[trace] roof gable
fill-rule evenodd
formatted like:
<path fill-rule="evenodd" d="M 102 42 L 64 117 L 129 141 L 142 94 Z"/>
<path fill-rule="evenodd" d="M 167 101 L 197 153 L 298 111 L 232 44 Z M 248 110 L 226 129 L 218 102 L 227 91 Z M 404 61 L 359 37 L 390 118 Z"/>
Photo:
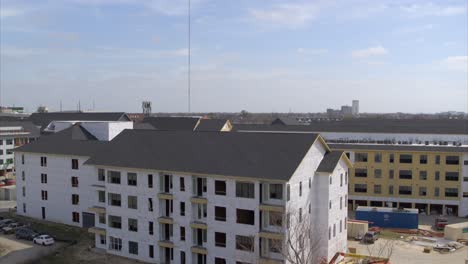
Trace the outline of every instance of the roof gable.
<path fill-rule="evenodd" d="M 35 141 L 17 148 L 13 151 L 17 152 L 40 153 L 63 155 L 91 156 L 99 149 L 109 143 L 106 141 L 100 141 L 78 123 L 68 128 L 53 134 L 42 136 L 37 140 Z"/>
<path fill-rule="evenodd" d="M 294 118 L 288 117 L 279 117 L 272 121 L 271 125 L 301 125 L 299 121 Z"/>
<path fill-rule="evenodd" d="M 200 121 L 195 130 L 196 131 L 221 131 L 228 121 L 227 119 L 200 119 Z"/>
<path fill-rule="evenodd" d="M 335 150 L 326 153 L 323 158 L 317 169 L 317 172 L 333 173 L 333 172 L 340 161 L 344 157 L 345 161 L 349 167 L 352 167 L 352 165 L 348 158 L 345 156 L 343 151 L 339 151 Z"/>
<path fill-rule="evenodd" d="M 123 112 L 52 112 L 48 113 L 32 113 L 28 120 L 32 121 L 35 125 L 40 126 L 42 130 L 53 121 L 130 121 L 127 115 Z"/>
<path fill-rule="evenodd" d="M 143 121 L 143 123 L 148 123 L 158 130 L 179 131 L 194 131 L 200 119 L 201 118 L 195 117 L 146 117 Z"/>

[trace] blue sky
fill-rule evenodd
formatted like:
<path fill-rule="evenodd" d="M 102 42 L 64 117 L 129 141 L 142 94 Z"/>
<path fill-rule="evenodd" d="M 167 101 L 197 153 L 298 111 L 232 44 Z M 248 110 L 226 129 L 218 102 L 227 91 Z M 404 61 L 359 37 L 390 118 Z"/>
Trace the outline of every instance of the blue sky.
<path fill-rule="evenodd" d="M 468 111 L 468 56 L 467 1 L 369 0 L 314 1 L 246 0 L 192 0 L 192 111 L 223 112 L 246 110 L 254 112 L 316 112 L 350 103 L 352 99 L 360 99 L 363 112 L 437 112 L 450 110 Z M 187 0 L 0 0 L 0 79 L 2 104 L 26 106 L 28 110 L 34 110 L 39 105 L 46 105 L 52 110 L 58 110 L 61 100 L 64 109 L 76 109 L 79 100 L 83 109 L 91 109 L 94 103 L 97 111 L 122 111 L 139 112 L 142 99 L 153 101 L 153 112 L 174 112 L 187 110 Z"/>

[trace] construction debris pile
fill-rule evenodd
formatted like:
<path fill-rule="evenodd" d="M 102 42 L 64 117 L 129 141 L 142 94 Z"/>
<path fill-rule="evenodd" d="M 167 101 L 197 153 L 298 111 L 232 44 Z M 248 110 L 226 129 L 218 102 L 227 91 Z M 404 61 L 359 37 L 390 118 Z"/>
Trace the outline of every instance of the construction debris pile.
<path fill-rule="evenodd" d="M 464 245 L 464 244 L 454 241 L 450 241 L 445 239 L 430 237 L 413 236 L 409 236 L 404 240 L 407 242 L 424 247 L 424 251 L 422 252 L 429 253 L 431 249 L 438 252 L 443 253 L 448 253 L 453 252 L 465 246 Z"/>

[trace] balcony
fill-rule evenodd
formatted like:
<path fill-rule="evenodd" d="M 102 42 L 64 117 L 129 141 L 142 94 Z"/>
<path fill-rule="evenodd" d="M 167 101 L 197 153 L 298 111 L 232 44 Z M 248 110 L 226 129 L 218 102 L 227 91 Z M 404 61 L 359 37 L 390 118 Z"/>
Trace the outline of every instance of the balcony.
<path fill-rule="evenodd" d="M 198 222 L 192 222 L 190 225 L 190 227 L 194 229 L 198 229 L 207 230 L 207 225 L 206 223 Z"/>
<path fill-rule="evenodd" d="M 193 184 L 193 188 L 192 193 L 195 198 L 202 198 L 206 197 L 207 187 L 207 179 L 205 178 L 199 177 L 195 177 L 195 175 L 192 179 Z"/>
<path fill-rule="evenodd" d="M 284 262 L 284 261 L 271 258 L 265 257 L 260 257 L 259 262 L 257 263 L 262 264 L 283 264 Z"/>
<path fill-rule="evenodd" d="M 174 220 L 170 217 L 159 217 L 158 220 L 159 223 L 164 224 L 174 224 Z"/>
<path fill-rule="evenodd" d="M 206 254 L 207 234 L 207 225 L 202 223 L 191 223 L 190 226 L 192 229 L 192 239 L 193 244 L 192 248 L 192 252 L 202 254 Z M 198 252 L 194 252 L 194 248 L 196 251 Z"/>
<path fill-rule="evenodd" d="M 161 174 L 160 177 L 160 194 L 168 194 L 172 193 L 173 185 L 173 179 L 172 175 L 166 174 Z"/>
<path fill-rule="evenodd" d="M 283 264 L 284 262 L 284 261 L 266 257 L 262 257 L 260 258 L 258 263 L 261 264 Z"/>
<path fill-rule="evenodd" d="M 272 232 L 263 231 L 259 232 L 259 237 L 261 238 L 277 240 L 283 240 L 284 238 L 284 234 L 280 233 Z"/>
<path fill-rule="evenodd" d="M 164 200 L 172 200 L 174 199 L 174 195 L 170 193 L 158 193 L 158 198 Z"/>
<path fill-rule="evenodd" d="M 285 184 L 281 183 L 276 183 L 262 182 L 260 185 L 262 195 L 260 197 L 260 204 L 270 205 L 283 206 L 286 204 L 285 198 L 287 194 L 285 192 Z"/>
<path fill-rule="evenodd" d="M 160 200 L 159 207 L 159 214 L 161 217 L 172 218 L 173 212 L 173 200 L 169 200 L 165 199 L 164 200 Z"/>
<path fill-rule="evenodd" d="M 158 246 L 165 248 L 174 248 L 174 243 L 172 241 L 168 241 L 163 240 L 159 241 L 158 242 Z"/>
<path fill-rule="evenodd" d="M 101 235 L 106 235 L 106 229 L 102 228 L 94 227 L 90 227 L 92 228 L 88 228 L 88 232 L 91 233 Z"/>
<path fill-rule="evenodd" d="M 284 213 L 285 209 L 284 206 L 279 205 L 261 204 L 259 207 L 260 210 L 262 211 L 266 211 L 279 212 Z"/>
<path fill-rule="evenodd" d="M 100 213 L 104 214 L 106 213 L 106 209 L 107 208 L 98 206 L 94 206 L 89 208 L 88 207 L 88 211 L 94 212 L 99 214 Z"/>
<path fill-rule="evenodd" d="M 284 226 L 285 216 L 284 212 L 276 211 L 261 211 L 262 218 L 261 227 L 261 231 L 276 233 L 280 233 L 284 232 Z"/>
<path fill-rule="evenodd" d="M 192 197 L 191 200 L 192 203 L 201 204 L 207 204 L 207 199 L 203 197 Z"/>
<path fill-rule="evenodd" d="M 171 224 L 165 223 L 161 223 L 160 225 L 160 229 L 161 233 L 159 234 L 160 240 L 160 241 L 164 242 L 173 243 L 172 241 L 173 233 L 173 225 Z"/>
<path fill-rule="evenodd" d="M 192 246 L 191 250 L 192 252 L 192 253 L 204 255 L 207 255 L 207 249 L 205 247 L 197 246 Z"/>
<path fill-rule="evenodd" d="M 282 252 L 285 245 L 283 245 L 283 241 L 284 236 L 276 234 L 266 233 L 260 235 L 260 246 L 261 250 L 260 255 L 261 261 L 258 263 L 266 263 L 271 264 L 282 263 L 283 256 Z"/>

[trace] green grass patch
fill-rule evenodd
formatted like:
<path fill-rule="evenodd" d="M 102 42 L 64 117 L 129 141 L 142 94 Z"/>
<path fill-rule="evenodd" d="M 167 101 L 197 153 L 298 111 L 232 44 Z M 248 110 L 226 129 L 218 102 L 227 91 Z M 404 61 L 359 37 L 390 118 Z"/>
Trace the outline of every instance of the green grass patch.
<path fill-rule="evenodd" d="M 394 240 L 400 239 L 404 239 L 409 235 L 407 234 L 399 233 L 389 230 L 384 230 L 386 229 L 382 230 L 381 231 L 379 236 L 382 238 Z"/>

